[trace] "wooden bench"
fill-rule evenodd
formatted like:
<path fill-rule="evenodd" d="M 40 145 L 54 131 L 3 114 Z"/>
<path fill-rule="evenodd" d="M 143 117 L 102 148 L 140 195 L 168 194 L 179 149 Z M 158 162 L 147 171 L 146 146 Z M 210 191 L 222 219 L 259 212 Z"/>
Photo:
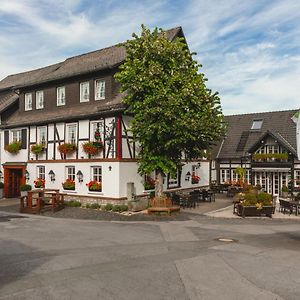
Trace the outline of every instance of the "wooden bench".
<path fill-rule="evenodd" d="M 177 211 L 180 211 L 180 206 L 178 205 L 173 205 L 173 204 L 170 198 L 154 198 L 150 200 L 150 206 L 148 209 L 148 213 L 150 214 L 154 212 L 167 212 L 170 216 L 171 212 Z"/>
<path fill-rule="evenodd" d="M 21 197 L 20 202 L 20 213 L 30 213 L 34 214 L 39 213 L 46 210 L 52 210 L 52 213 L 64 208 L 64 194 L 59 193 L 59 190 L 53 189 L 35 189 L 37 190 L 28 191 L 28 195 Z"/>

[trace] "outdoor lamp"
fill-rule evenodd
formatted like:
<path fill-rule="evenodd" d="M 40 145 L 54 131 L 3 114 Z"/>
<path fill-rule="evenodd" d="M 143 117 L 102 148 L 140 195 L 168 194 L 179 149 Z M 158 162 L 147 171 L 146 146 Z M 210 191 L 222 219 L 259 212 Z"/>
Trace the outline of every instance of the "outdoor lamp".
<path fill-rule="evenodd" d="M 199 161 L 196 168 L 199 169 L 201 167 L 201 163 Z"/>
<path fill-rule="evenodd" d="M 52 171 L 54 170 L 50 170 L 48 174 L 50 178 L 51 182 L 55 181 L 55 173 Z"/>
<path fill-rule="evenodd" d="M 25 179 L 28 180 L 30 179 L 30 176 L 28 171 L 26 169 Z"/>
<path fill-rule="evenodd" d="M 0 180 L 3 179 L 3 174 L 1 170 L 0 171 Z"/>
<path fill-rule="evenodd" d="M 112 166 L 110 166 L 108 168 L 110 172 L 112 170 Z"/>
<path fill-rule="evenodd" d="M 78 179 L 78 182 L 83 182 L 83 173 L 79 170 L 76 175 Z"/>
<path fill-rule="evenodd" d="M 191 173 L 188 171 L 185 176 L 185 181 L 189 181 L 190 179 Z"/>

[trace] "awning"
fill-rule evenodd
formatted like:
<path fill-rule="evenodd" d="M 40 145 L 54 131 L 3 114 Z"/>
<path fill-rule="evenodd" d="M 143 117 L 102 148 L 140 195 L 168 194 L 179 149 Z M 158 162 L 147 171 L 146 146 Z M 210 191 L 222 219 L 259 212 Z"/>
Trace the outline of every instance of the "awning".
<path fill-rule="evenodd" d="M 292 170 L 289 168 L 252 168 L 252 171 L 259 172 L 289 172 Z"/>

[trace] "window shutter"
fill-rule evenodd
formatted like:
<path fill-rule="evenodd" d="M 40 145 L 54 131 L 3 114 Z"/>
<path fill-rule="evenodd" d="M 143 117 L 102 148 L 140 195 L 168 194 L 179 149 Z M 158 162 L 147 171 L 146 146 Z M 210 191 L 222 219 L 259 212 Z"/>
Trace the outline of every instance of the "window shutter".
<path fill-rule="evenodd" d="M 9 143 L 9 132 L 10 131 L 6 130 L 4 132 L 4 146 L 8 145 Z"/>
<path fill-rule="evenodd" d="M 27 149 L 27 129 L 22 129 L 21 132 L 21 149 Z"/>

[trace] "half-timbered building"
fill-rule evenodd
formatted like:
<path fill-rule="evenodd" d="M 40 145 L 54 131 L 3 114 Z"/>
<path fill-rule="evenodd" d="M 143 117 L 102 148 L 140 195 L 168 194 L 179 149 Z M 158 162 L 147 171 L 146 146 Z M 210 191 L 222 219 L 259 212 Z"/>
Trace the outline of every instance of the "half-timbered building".
<path fill-rule="evenodd" d="M 125 57 L 125 48 L 118 45 L 69 58 L 59 63 L 31 71 L 8 76 L 0 82 L 1 146 L 1 172 L 4 179 L 4 197 L 18 197 L 20 184 L 28 183 L 39 187 L 44 179 L 46 188 L 55 188 L 72 196 L 102 199 L 125 199 L 127 195 L 127 183 L 134 183 L 134 194 L 141 195 L 145 192 L 145 177 L 139 175 L 137 161 L 138 145 L 132 142 L 132 138 L 127 130 L 129 125 L 130 116 L 126 115 L 118 83 L 114 80 L 114 76 Z M 183 166 L 174 179 L 167 175 L 164 181 L 164 189 L 185 188 L 209 184 L 209 163 L 204 159 Z M 168 38 L 172 40 L 178 36 L 184 37 L 182 29 L 178 27 L 167 31 Z M 201 177 L 199 181 L 192 181 L 192 175 Z"/>
<path fill-rule="evenodd" d="M 300 185 L 300 162 L 297 156 L 296 125 L 292 119 L 299 110 L 290 110 L 286 111 L 279 111 L 226 116 L 225 119 L 228 125 L 227 132 L 225 136 L 213 150 L 211 165 L 211 179 L 216 181 L 221 184 L 239 181 L 239 176 L 235 171 L 237 167 L 241 167 L 246 170 L 245 179 L 248 183 L 261 186 L 263 190 L 274 195 L 279 195 L 283 186 L 288 186 L 298 189 Z"/>

